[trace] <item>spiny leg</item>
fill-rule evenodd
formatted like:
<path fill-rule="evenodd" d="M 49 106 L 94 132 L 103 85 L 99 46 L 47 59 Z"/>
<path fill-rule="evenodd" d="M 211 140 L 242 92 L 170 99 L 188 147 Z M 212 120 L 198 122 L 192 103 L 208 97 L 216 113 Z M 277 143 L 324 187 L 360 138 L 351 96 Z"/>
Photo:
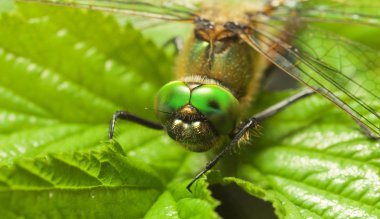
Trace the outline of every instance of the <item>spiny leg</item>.
<path fill-rule="evenodd" d="M 186 187 L 189 192 L 192 192 L 191 189 L 192 184 L 194 183 L 204 174 L 217 164 L 218 161 L 225 156 L 225 154 L 231 150 L 238 142 L 243 135 L 251 128 L 257 125 L 257 120 L 253 117 L 249 119 L 248 119 L 239 131 L 233 138 L 229 144 L 211 161 L 210 161 L 202 171 L 196 175 L 190 183 Z"/>
<path fill-rule="evenodd" d="M 256 114 L 243 123 L 239 130 L 233 137 L 230 143 L 211 161 L 210 161 L 202 171 L 196 175 L 186 188 L 191 193 L 191 186 L 204 174 L 216 165 L 220 159 L 224 157 L 239 141 L 242 136 L 244 136 L 247 131 L 256 126 L 258 122 L 262 121 L 276 114 L 297 101 L 311 95 L 316 92 L 310 89 L 306 89 L 290 97 L 283 100 L 261 112 Z"/>
<path fill-rule="evenodd" d="M 160 124 L 147 120 L 144 119 L 132 114 L 125 111 L 116 111 L 113 115 L 112 120 L 111 120 L 109 129 L 108 138 L 111 139 L 113 138 L 114 130 L 117 120 L 120 119 L 130 121 L 144 126 L 150 128 L 158 130 L 162 130 L 163 128 Z"/>

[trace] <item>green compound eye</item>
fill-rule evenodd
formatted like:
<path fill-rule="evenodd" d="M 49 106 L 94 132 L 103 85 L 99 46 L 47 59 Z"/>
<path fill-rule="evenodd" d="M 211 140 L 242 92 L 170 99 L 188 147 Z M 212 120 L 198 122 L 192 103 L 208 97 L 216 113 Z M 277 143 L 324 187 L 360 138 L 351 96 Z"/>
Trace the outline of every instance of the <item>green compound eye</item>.
<path fill-rule="evenodd" d="M 193 91 L 191 97 L 191 104 L 205 116 L 213 125 L 216 130 L 221 134 L 230 134 L 234 129 L 239 115 L 240 109 L 239 102 L 230 92 L 223 88 L 219 86 L 215 85 L 203 85 Z"/>
<path fill-rule="evenodd" d="M 157 117 L 161 121 L 165 121 L 171 113 L 177 110 L 188 103 L 190 99 L 190 90 L 184 82 L 177 81 L 173 81 L 164 85 L 159 91 L 156 96 L 155 103 L 155 108 Z"/>

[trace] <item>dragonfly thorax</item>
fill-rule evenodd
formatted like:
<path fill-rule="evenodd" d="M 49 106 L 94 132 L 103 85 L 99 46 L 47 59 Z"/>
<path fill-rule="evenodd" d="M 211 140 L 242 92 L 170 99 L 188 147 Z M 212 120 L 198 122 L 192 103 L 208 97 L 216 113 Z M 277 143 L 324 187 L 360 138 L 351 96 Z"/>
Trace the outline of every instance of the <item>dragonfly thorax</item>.
<path fill-rule="evenodd" d="M 174 81 L 167 84 L 161 88 L 157 95 L 155 104 L 156 114 L 158 118 L 170 137 L 179 142 L 191 151 L 201 152 L 206 151 L 220 143 L 233 132 L 238 121 L 240 111 L 239 106 L 239 101 L 227 89 L 215 84 L 209 84 L 189 83 L 178 81 Z"/>
<path fill-rule="evenodd" d="M 262 56 L 252 50 L 248 44 L 242 41 L 238 34 L 238 31 L 234 31 L 234 28 L 245 28 L 232 22 L 218 23 L 199 18 L 195 23 L 196 27 L 193 34 L 185 45 L 179 56 L 177 64 L 177 78 L 195 77 L 206 78 L 220 82 L 223 86 L 228 88 L 231 93 L 239 100 L 242 105 L 248 106 L 257 89 L 259 81 L 261 77 L 263 68 L 266 64 Z"/>

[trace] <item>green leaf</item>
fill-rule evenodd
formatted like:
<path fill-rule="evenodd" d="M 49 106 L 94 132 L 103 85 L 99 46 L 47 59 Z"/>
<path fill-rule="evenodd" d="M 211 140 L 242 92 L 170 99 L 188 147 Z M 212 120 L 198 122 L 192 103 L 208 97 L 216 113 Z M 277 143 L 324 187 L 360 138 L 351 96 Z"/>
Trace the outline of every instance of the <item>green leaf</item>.
<path fill-rule="evenodd" d="M 212 198 L 203 178 L 194 185 L 192 194 L 184 188 L 190 180 L 207 162 L 205 154 L 195 154 L 186 151 L 162 132 L 153 130 L 129 123 L 121 123 L 117 128 L 116 141 L 106 142 L 109 121 L 114 111 L 124 109 L 148 119 L 153 119 L 153 97 L 160 86 L 174 77 L 172 71 L 174 59 L 148 39 L 153 38 L 162 43 L 167 33 L 145 30 L 148 38 L 129 24 L 125 25 L 110 16 L 95 12 L 28 4 L 18 4 L 19 14 L 3 15 L 0 20 L 0 142 L 0 215 L 7 218 L 80 218 L 217 218 L 215 211 L 218 202 Z M 277 215 L 282 218 L 375 218 L 380 216 L 380 194 L 379 179 L 380 143 L 367 138 L 351 118 L 325 99 L 316 95 L 295 104 L 263 123 L 260 136 L 253 136 L 252 141 L 249 145 L 236 149 L 237 153 L 223 160 L 219 168 L 223 177 L 208 177 L 212 182 L 235 183 L 251 195 L 273 203 Z M 260 95 L 254 105 L 257 112 L 295 92 L 280 92 Z M 373 106 L 380 111 L 380 103 L 373 102 Z"/>
<path fill-rule="evenodd" d="M 106 142 L 109 121 L 116 110 L 125 109 L 148 118 L 153 118 L 153 110 L 144 110 L 145 106 L 152 109 L 153 97 L 157 89 L 171 77 L 171 66 L 173 59 L 131 26 L 118 24 L 114 18 L 100 13 L 27 4 L 18 4 L 19 13 L 0 17 L 0 116 L 2 124 L 0 128 L 0 215 L 10 218 L 140 218 L 166 218 L 170 216 L 174 218 L 218 218 L 214 210 L 218 203 L 211 196 L 204 181 L 199 181 L 191 194 L 185 188 L 190 179 L 205 162 L 204 155 L 191 154 L 171 140 L 162 132 L 148 129 L 131 123 L 118 125 L 116 135 L 117 141 Z M 198 211 L 192 213 L 190 206 Z"/>

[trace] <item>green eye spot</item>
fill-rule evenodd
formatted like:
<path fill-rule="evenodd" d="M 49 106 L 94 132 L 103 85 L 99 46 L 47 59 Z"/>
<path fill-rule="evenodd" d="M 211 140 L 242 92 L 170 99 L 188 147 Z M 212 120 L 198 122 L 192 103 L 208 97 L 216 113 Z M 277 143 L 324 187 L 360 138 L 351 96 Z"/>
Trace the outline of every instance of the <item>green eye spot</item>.
<path fill-rule="evenodd" d="M 239 114 L 240 110 L 239 105 L 239 101 L 227 90 L 219 86 L 215 85 L 203 85 L 195 89 L 194 89 L 191 95 L 191 104 L 205 116 L 213 125 L 216 130 L 221 134 L 228 134 L 234 130 Z"/>
<path fill-rule="evenodd" d="M 219 103 L 215 100 L 210 100 L 208 104 L 209 106 L 210 107 L 216 109 L 220 109 Z"/>
<path fill-rule="evenodd" d="M 174 81 L 166 84 L 160 89 L 156 96 L 155 103 L 155 108 L 157 117 L 161 121 L 165 121 L 170 114 L 171 113 L 177 110 L 188 103 L 190 99 L 190 90 L 187 85 L 183 82 L 178 81 Z"/>

